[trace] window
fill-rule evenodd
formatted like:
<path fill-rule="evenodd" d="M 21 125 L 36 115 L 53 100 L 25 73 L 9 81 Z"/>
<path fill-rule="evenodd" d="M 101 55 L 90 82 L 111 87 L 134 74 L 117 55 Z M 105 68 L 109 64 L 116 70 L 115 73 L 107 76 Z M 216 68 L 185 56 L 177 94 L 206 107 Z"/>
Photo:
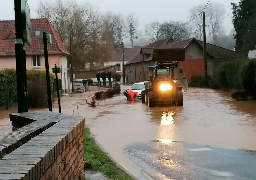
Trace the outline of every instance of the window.
<path fill-rule="evenodd" d="M 41 68 L 41 66 L 40 55 L 34 55 L 33 58 L 33 65 L 32 63 L 33 67 L 34 68 Z"/>
<path fill-rule="evenodd" d="M 15 37 L 11 34 L 5 39 L 15 39 Z"/>
<path fill-rule="evenodd" d="M 36 30 L 35 32 L 35 36 L 41 36 L 41 30 Z"/>

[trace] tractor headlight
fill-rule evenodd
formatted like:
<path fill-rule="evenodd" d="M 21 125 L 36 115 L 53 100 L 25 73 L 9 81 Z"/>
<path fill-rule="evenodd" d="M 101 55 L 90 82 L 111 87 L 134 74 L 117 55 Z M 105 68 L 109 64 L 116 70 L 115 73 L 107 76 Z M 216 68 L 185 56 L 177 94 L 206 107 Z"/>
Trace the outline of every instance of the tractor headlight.
<path fill-rule="evenodd" d="M 161 84 L 160 86 L 160 90 L 163 91 L 168 91 L 172 89 L 172 85 L 170 84 Z"/>

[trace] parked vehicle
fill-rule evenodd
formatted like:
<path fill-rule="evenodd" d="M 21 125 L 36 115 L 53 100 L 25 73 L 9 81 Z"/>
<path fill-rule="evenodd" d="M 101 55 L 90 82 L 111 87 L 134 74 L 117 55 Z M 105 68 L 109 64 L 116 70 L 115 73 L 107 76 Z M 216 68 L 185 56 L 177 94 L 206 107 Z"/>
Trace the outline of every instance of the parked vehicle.
<path fill-rule="evenodd" d="M 131 86 L 131 90 L 134 90 L 132 91 L 138 93 L 138 96 L 136 97 L 141 98 L 141 92 L 145 90 L 145 87 L 144 82 L 138 82 L 140 83 L 135 83 Z"/>

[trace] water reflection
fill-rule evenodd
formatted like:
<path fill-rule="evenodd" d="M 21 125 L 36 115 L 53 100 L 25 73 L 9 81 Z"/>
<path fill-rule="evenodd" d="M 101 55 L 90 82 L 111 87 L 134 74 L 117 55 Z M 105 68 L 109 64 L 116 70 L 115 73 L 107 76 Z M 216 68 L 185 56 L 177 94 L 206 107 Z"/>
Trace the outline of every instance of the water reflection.
<path fill-rule="evenodd" d="M 170 125 L 172 125 L 174 123 L 173 119 L 174 121 L 173 115 L 175 114 L 172 112 L 163 112 L 162 114 L 161 121 L 161 125 L 165 126 Z"/>

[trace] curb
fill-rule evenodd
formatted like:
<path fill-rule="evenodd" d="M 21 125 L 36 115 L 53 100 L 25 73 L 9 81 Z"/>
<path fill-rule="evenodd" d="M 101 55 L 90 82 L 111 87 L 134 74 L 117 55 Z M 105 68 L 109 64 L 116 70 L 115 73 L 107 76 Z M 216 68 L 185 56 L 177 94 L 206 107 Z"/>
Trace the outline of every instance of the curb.
<path fill-rule="evenodd" d="M 136 180 L 140 180 L 138 178 L 134 176 L 131 172 L 122 165 L 115 159 L 109 155 L 105 149 L 106 148 L 103 148 L 93 136 L 92 134 L 88 135 L 94 140 L 96 145 L 105 153 L 106 153 L 109 158 L 122 170 L 128 175 L 134 179 Z"/>

